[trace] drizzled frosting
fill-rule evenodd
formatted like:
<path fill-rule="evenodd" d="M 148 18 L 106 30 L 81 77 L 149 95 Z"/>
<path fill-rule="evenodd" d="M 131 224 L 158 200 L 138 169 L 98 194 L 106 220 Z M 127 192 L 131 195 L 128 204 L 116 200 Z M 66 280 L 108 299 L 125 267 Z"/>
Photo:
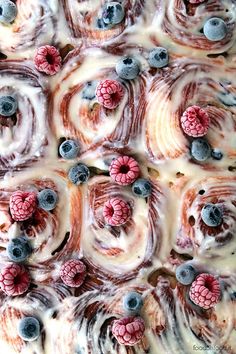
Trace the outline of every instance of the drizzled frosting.
<path fill-rule="evenodd" d="M 194 6 L 183 0 L 128 0 L 123 2 L 126 16 L 123 22 L 111 29 L 98 29 L 97 22 L 102 13 L 103 0 L 23 1 L 17 0 L 18 14 L 13 26 L 1 25 L 0 51 L 8 57 L 0 63 L 0 93 L 16 95 L 18 110 L 13 124 L 0 124 L 0 266 L 7 264 L 6 246 L 9 239 L 23 233 L 30 237 L 34 251 L 26 263 L 33 281 L 27 294 L 11 299 L 0 293 L 0 319 L 2 326 L 0 345 L 4 353 L 43 354 L 100 354 L 134 354 L 195 353 L 201 349 L 206 353 L 234 354 L 236 349 L 235 302 L 230 300 L 230 295 L 236 291 L 235 239 L 236 211 L 235 189 L 236 123 L 236 84 L 235 29 L 236 5 L 234 1 L 226 0 L 220 1 L 210 0 Z M 140 61 L 142 70 L 137 79 L 123 82 L 125 95 L 117 109 L 107 110 L 98 104 L 95 97 L 90 100 L 83 97 L 83 91 L 89 81 L 94 88 L 99 81 L 107 78 L 117 80 L 115 66 L 121 55 L 133 55 Z M 176 282 L 175 267 L 190 260 L 199 271 L 210 272 L 219 278 L 223 297 L 213 310 L 205 311 L 189 302 L 188 288 Z M 211 159 L 202 164 L 196 163 L 189 154 L 190 139 L 184 135 L 180 125 L 180 116 L 190 105 L 198 105 L 204 108 L 210 117 L 210 126 L 206 137 L 213 148 L 222 150 L 222 161 Z M 122 305 L 122 297 L 129 291 L 137 291 L 143 294 L 144 302 L 141 314 L 146 324 L 145 337 L 134 347 L 125 347 L 118 344 L 112 335 L 110 326 L 113 320 L 125 315 Z M 52 188 L 58 193 L 59 201 L 55 209 L 49 213 L 39 208 L 32 220 L 19 223 L 13 222 L 9 213 L 9 197 L 18 188 L 37 192 L 45 188 Z M 139 162 L 142 176 L 151 180 L 152 193 L 148 201 L 133 196 L 130 186 L 119 186 L 113 183 L 108 173 L 109 165 L 120 154 L 132 155 Z M 50 78 L 34 70 L 33 59 L 35 49 L 42 44 L 52 44 L 60 49 L 63 57 L 63 66 L 58 74 Z M 130 220 L 124 226 L 112 227 L 105 225 L 101 208 L 107 199 L 118 196 L 128 201 L 133 210 Z M 82 259 L 89 273 L 80 289 L 66 288 L 59 276 L 61 265 L 70 258 Z M 36 316 L 42 322 L 42 333 L 37 341 L 25 344 L 17 334 L 16 323 L 22 316 Z M 221 42 L 209 42 L 201 32 L 205 20 L 213 16 L 223 17 L 226 22 L 228 34 Z M 208 202 L 222 204 L 224 223 L 214 230 L 203 224 L 200 215 L 201 207 Z M 78 187 L 69 182 L 67 175 L 69 169 L 77 160 L 90 166 L 91 176 L 88 183 Z M 68 162 L 58 157 L 58 144 L 66 137 L 78 140 L 81 150 L 77 159 Z M 163 46 L 168 50 L 170 61 L 168 66 L 160 70 L 151 69 L 148 64 L 148 53 L 154 46 Z"/>
<path fill-rule="evenodd" d="M 2 123 L 0 129 L 0 159 L 1 175 L 12 169 L 25 167 L 30 165 L 44 155 L 45 149 L 48 143 L 48 129 L 47 104 L 47 90 L 45 84 L 41 82 L 39 75 L 33 68 L 32 63 L 28 62 L 5 61 L 0 63 L 1 78 L 0 79 L 0 91 L 2 95 L 12 95 L 16 97 L 18 104 L 15 120 L 8 119 L 8 124 L 4 124 L 4 118 L 2 118 Z M 25 118 L 27 115 L 27 121 Z"/>

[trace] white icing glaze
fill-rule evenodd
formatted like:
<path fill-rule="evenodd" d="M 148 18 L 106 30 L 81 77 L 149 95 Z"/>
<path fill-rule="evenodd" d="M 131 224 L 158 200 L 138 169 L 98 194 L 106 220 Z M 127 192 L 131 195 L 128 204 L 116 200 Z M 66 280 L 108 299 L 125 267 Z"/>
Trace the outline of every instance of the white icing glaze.
<path fill-rule="evenodd" d="M 18 16 L 13 25 L 1 26 L 0 50 L 12 60 L 21 58 L 29 60 L 17 63 L 21 75 L 15 75 L 10 71 L 0 76 L 0 91 L 17 93 L 22 123 L 13 127 L 2 127 L 0 138 L 0 154 L 4 157 L 15 153 L 14 161 L 1 168 L 0 193 L 0 265 L 8 261 L 5 250 L 8 240 L 23 231 L 27 233 L 35 250 L 27 262 L 33 282 L 39 286 L 23 297 L 2 300 L 0 320 L 5 329 L 0 334 L 0 344 L 4 353 L 41 354 L 77 354 L 81 352 L 87 354 L 133 354 L 195 353 L 202 346 L 205 353 L 213 354 L 219 351 L 223 354 L 235 353 L 236 341 L 235 318 L 235 302 L 229 300 L 230 294 L 236 291 L 235 266 L 235 204 L 235 171 L 227 167 L 235 165 L 236 150 L 235 129 L 236 62 L 235 47 L 236 32 L 235 28 L 236 6 L 233 0 L 211 0 L 196 7 L 196 11 L 190 16 L 182 0 L 123 1 L 128 10 L 124 24 L 111 31 L 96 29 L 96 15 L 100 16 L 103 1 L 26 1 L 17 0 Z M 211 272 L 220 278 L 222 285 L 222 300 L 208 316 L 201 313 L 197 307 L 189 304 L 184 287 L 176 283 L 174 275 L 176 265 L 191 257 L 198 270 Z M 82 90 L 88 81 L 98 81 L 105 78 L 117 79 L 114 67 L 120 55 L 136 55 L 141 64 L 142 72 L 138 79 L 123 83 L 126 93 L 121 105 L 114 111 L 107 111 L 97 105 L 96 99 L 90 101 L 82 98 Z M 17 188 L 38 190 L 52 185 L 58 192 L 59 202 L 54 212 L 41 215 L 43 226 L 34 225 L 22 226 L 9 220 L 7 200 L 11 191 Z M 221 150 L 225 157 L 220 161 L 209 160 L 206 164 L 196 164 L 189 157 L 189 143 L 179 125 L 179 115 L 191 104 L 203 105 L 211 117 L 211 124 L 207 137 L 212 146 Z M 122 306 L 122 296 L 132 289 L 140 290 L 144 299 L 144 307 L 141 313 L 146 323 L 145 339 L 134 350 L 117 344 L 111 334 L 110 325 L 113 318 L 125 315 Z M 153 194 L 148 202 L 134 197 L 129 187 L 113 187 L 107 174 L 109 163 L 123 148 L 139 160 L 143 176 L 150 178 L 153 184 Z M 81 146 L 81 154 L 78 160 L 98 169 L 99 175 L 92 176 L 87 185 L 77 187 L 68 182 L 67 171 L 75 161 L 64 161 L 57 158 L 57 145 L 61 137 L 77 138 Z M 49 78 L 34 72 L 32 60 L 36 46 L 53 43 L 61 48 L 68 44 L 82 48 L 69 55 L 58 75 Z M 217 241 L 216 235 L 207 235 L 199 219 L 201 203 L 217 198 L 224 204 L 226 224 L 233 235 L 230 241 Z M 112 194 L 121 195 L 131 203 L 133 215 L 129 224 L 114 232 L 102 222 L 102 203 Z M 60 285 L 59 271 L 62 263 L 70 257 L 81 258 L 86 262 L 89 274 L 84 286 L 77 293 Z M 17 335 L 16 326 L 18 319 L 26 314 L 37 315 L 42 322 L 45 339 L 40 338 L 35 342 L 24 344 Z M 204 22 L 210 15 L 226 18 L 229 34 L 223 42 L 209 43 L 200 32 Z M 170 63 L 165 69 L 151 72 L 147 62 L 148 51 L 156 45 L 166 46 L 170 55 Z M 226 52 L 227 56 L 212 58 L 206 55 Z M 69 236 L 63 250 L 58 250 L 68 232 Z M 28 151 L 22 155 L 22 148 L 27 140 Z M 222 229 L 217 236 L 226 236 L 226 229 Z M 195 225 L 189 225 L 189 217 L 194 217 Z M 35 134 L 31 137 L 30 128 L 33 124 Z M 25 167 L 15 172 L 15 166 Z M 199 195 L 200 190 L 206 191 L 203 195 Z M 31 70 L 27 73 L 24 65 Z"/>

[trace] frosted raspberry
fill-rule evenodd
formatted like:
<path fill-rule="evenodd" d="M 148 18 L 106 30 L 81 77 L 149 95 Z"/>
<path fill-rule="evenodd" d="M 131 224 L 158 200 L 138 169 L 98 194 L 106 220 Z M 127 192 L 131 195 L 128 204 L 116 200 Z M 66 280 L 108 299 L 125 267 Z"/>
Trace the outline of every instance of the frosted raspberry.
<path fill-rule="evenodd" d="M 82 261 L 74 259 L 72 259 L 63 264 L 60 270 L 60 276 L 63 282 L 70 287 L 80 287 L 84 281 L 84 280 L 86 276 L 86 267 Z"/>
<path fill-rule="evenodd" d="M 108 225 L 114 226 L 118 226 L 124 224 L 129 218 L 131 214 L 131 210 L 129 204 L 125 201 L 123 199 L 117 198 L 111 198 L 104 204 L 103 215 L 105 220 Z"/>
<path fill-rule="evenodd" d="M 145 325 L 144 320 L 140 317 L 127 317 L 120 319 L 113 322 L 112 328 L 112 332 L 115 337 L 120 344 L 123 344 L 127 346 L 132 346 L 139 342 L 143 336 L 144 334 L 145 329 Z"/>
<path fill-rule="evenodd" d="M 17 191 L 11 195 L 10 200 L 10 210 L 12 217 L 15 221 L 23 221 L 29 219 L 32 215 L 36 209 L 37 198 L 35 192 Z"/>
<path fill-rule="evenodd" d="M 136 160 L 131 157 L 127 156 L 121 156 L 116 159 L 114 159 L 111 163 L 109 170 L 111 178 L 118 184 L 121 185 L 129 185 L 133 183 L 138 177 L 140 172 L 139 166 Z"/>
<path fill-rule="evenodd" d="M 23 265 L 12 263 L 11 263 L 2 268 L 0 272 L 0 286 L 2 290 L 3 291 L 9 296 L 15 296 L 20 295 L 26 292 L 28 288 L 30 283 L 30 279 L 29 274 Z"/>
<path fill-rule="evenodd" d="M 113 80 L 102 80 L 98 85 L 96 89 L 96 95 L 98 100 L 100 104 L 104 106 L 105 108 L 112 109 L 116 108 L 119 104 L 124 95 L 124 88 L 122 84 L 117 81 Z"/>
<path fill-rule="evenodd" d="M 206 134 L 208 130 L 210 121 L 207 112 L 198 106 L 191 106 L 184 112 L 181 118 L 181 125 L 183 130 L 188 136 L 197 137 L 201 137 L 205 135 L 207 135 Z"/>
<path fill-rule="evenodd" d="M 53 75 L 57 73 L 60 70 L 61 66 L 61 62 L 62 60 L 59 51 L 53 46 L 46 45 L 38 48 L 36 53 L 34 59 L 35 66 L 38 71 L 46 73 L 48 75 Z"/>
<path fill-rule="evenodd" d="M 220 296 L 220 284 L 219 282 L 213 275 L 205 273 L 201 273 L 203 274 L 198 275 L 193 283 L 192 283 L 189 294 L 191 300 L 197 305 L 205 309 L 208 309 L 212 307 L 218 302 L 219 302 Z"/>

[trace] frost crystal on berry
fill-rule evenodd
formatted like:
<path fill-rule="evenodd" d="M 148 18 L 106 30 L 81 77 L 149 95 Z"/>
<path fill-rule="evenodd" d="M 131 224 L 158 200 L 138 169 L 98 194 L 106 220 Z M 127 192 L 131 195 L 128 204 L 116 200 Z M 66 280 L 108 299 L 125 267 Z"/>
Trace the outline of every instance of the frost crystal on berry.
<path fill-rule="evenodd" d="M 208 115 L 207 112 L 200 107 L 196 106 L 192 106 L 188 108 L 187 108 L 180 119 L 182 128 L 186 135 L 194 137 L 200 137 L 205 136 L 207 132 L 209 127 L 210 120 Z"/>
<path fill-rule="evenodd" d="M 97 87 L 96 91 L 96 95 L 99 103 L 103 106 L 108 109 L 112 109 L 116 108 L 119 104 L 124 95 L 124 89 L 123 85 L 119 82 L 114 80 L 102 80 Z"/>
<path fill-rule="evenodd" d="M 126 223 L 129 218 L 131 214 L 131 210 L 129 205 L 127 202 L 120 198 L 111 198 L 104 204 L 103 215 L 105 220 L 108 225 L 114 226 L 118 226 L 123 224 Z"/>

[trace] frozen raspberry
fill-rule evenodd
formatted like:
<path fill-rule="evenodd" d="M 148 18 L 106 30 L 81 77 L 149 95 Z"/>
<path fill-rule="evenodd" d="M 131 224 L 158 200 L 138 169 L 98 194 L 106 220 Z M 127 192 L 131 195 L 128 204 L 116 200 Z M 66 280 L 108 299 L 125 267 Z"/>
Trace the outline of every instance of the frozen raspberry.
<path fill-rule="evenodd" d="M 98 100 L 100 104 L 104 106 L 105 108 L 112 109 L 116 108 L 119 104 L 124 95 L 124 88 L 122 84 L 117 81 L 113 80 L 102 80 L 98 85 L 96 89 L 96 95 Z"/>
<path fill-rule="evenodd" d="M 203 274 L 198 275 L 193 283 L 192 283 L 189 294 L 191 300 L 197 305 L 205 309 L 208 309 L 212 307 L 218 302 L 219 302 L 220 296 L 220 284 L 219 282 L 213 275 L 205 273 L 201 273 Z"/>
<path fill-rule="evenodd" d="M 129 218 L 131 214 L 131 210 L 129 204 L 125 201 L 123 199 L 117 198 L 111 198 L 111 199 L 107 201 L 104 205 L 103 214 L 105 220 L 108 225 L 114 226 L 118 226 L 124 224 Z"/>
<path fill-rule="evenodd" d="M 35 192 L 17 191 L 11 195 L 10 200 L 10 210 L 12 217 L 15 221 L 22 221 L 26 220 L 30 218 L 34 212 L 36 208 L 36 204 L 37 198 Z"/>
<path fill-rule="evenodd" d="M 118 184 L 121 185 L 129 185 L 131 184 L 138 178 L 140 171 L 138 163 L 132 157 L 126 156 L 121 156 L 116 159 L 114 159 L 111 163 L 109 170 L 111 178 Z"/>
<path fill-rule="evenodd" d="M 46 73 L 48 75 L 53 75 L 57 73 L 60 70 L 61 66 L 61 62 L 62 60 L 59 51 L 53 46 L 46 45 L 38 48 L 35 56 L 34 59 L 35 66 L 38 71 Z"/>
<path fill-rule="evenodd" d="M 23 265 L 12 263 L 11 263 L 2 268 L 0 272 L 0 286 L 2 290 L 3 291 L 9 296 L 15 296 L 20 295 L 26 292 L 28 288 L 30 283 L 30 279 L 29 274 Z"/>
<path fill-rule="evenodd" d="M 84 281 L 84 280 L 86 276 L 86 267 L 82 261 L 74 259 L 72 259 L 63 264 L 60 270 L 60 276 L 63 282 L 70 287 L 80 287 Z"/>
<path fill-rule="evenodd" d="M 144 320 L 140 317 L 126 317 L 119 320 L 115 320 L 113 323 L 112 328 L 112 332 L 115 337 L 120 344 L 123 344 L 127 346 L 132 346 L 139 342 L 143 336 L 144 334 L 145 329 L 145 325 Z"/>
<path fill-rule="evenodd" d="M 181 118 L 181 125 L 183 130 L 188 136 L 197 137 L 201 137 L 205 135 L 207 135 L 206 134 L 208 130 L 210 121 L 207 112 L 198 106 L 191 106 L 184 112 Z"/>

